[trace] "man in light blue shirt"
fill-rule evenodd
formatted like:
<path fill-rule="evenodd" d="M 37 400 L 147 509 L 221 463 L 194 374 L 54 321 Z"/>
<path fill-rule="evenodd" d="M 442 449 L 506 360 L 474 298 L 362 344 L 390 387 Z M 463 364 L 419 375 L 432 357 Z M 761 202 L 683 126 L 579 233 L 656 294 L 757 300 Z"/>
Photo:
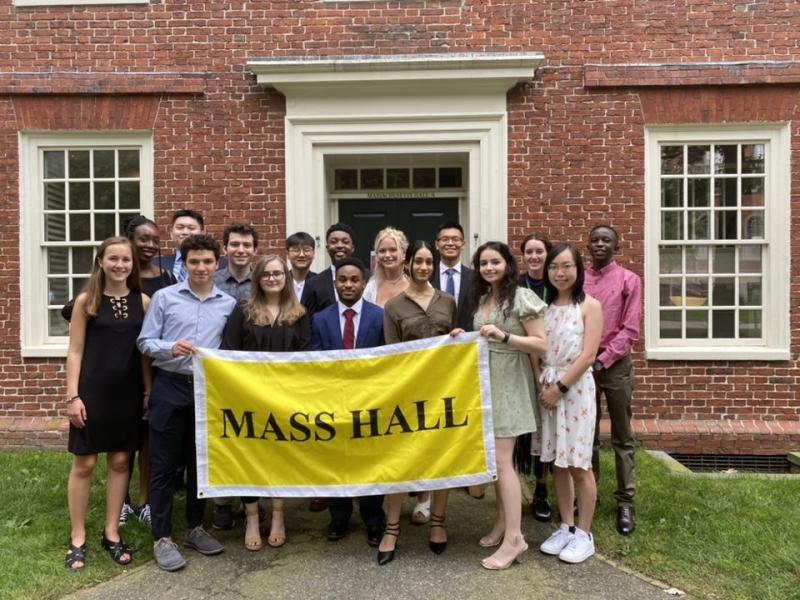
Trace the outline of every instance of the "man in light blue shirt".
<path fill-rule="evenodd" d="M 183 546 L 207 555 L 220 554 L 224 547 L 201 527 L 205 501 L 197 498 L 193 380 L 191 361 L 197 347 L 219 348 L 223 329 L 237 301 L 214 286 L 214 275 L 218 265 L 220 249 L 216 241 L 209 235 L 192 235 L 182 242 L 180 252 L 185 259 L 187 280 L 160 290 L 154 294 L 138 340 L 138 346 L 142 353 L 153 358 L 154 379 L 149 402 L 149 413 L 151 526 L 155 541 L 154 556 L 160 568 L 171 572 L 185 567 L 185 561 L 171 537 L 171 528 L 174 488 L 174 473 L 185 463 L 187 474 L 186 497 L 187 532 Z"/>

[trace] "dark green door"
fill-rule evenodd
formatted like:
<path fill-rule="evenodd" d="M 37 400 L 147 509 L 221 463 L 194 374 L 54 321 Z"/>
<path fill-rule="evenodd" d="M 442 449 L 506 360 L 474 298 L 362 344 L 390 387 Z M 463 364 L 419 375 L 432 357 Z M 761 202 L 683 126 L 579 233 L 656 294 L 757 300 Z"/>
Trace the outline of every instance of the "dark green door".
<path fill-rule="evenodd" d="M 458 221 L 458 198 L 427 198 L 425 199 L 347 199 L 339 201 L 339 220 L 352 226 L 355 231 L 355 255 L 369 265 L 370 254 L 377 232 L 388 226 L 392 226 L 403 231 L 410 242 L 421 239 L 433 242 L 437 227 L 444 221 Z"/>

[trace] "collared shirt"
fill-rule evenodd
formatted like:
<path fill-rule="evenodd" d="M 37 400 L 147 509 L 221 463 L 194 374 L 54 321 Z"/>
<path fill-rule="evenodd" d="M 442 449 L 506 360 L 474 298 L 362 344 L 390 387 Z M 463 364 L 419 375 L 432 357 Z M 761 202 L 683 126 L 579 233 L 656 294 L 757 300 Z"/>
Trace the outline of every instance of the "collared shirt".
<path fill-rule="evenodd" d="M 228 317 L 236 305 L 236 300 L 215 286 L 207 297 L 201 300 L 191 289 L 188 280 L 157 291 L 152 298 L 137 343 L 140 351 L 154 359 L 153 367 L 185 374 L 192 374 L 191 356 L 173 357 L 172 347 L 180 340 L 186 340 L 196 347 L 219 348 L 222 337 L 222 332 Z"/>
<path fill-rule="evenodd" d="M 349 307 L 345 305 L 340 301 L 337 302 L 340 326 L 340 331 L 344 339 L 344 330 L 346 319 L 344 313 L 347 309 L 351 309 L 355 311 L 355 315 L 353 317 L 354 331 L 356 339 L 359 329 L 360 318 L 363 308 L 364 301 L 362 297 L 355 303 Z"/>
<path fill-rule="evenodd" d="M 457 304 L 459 298 L 461 279 L 461 270 L 462 266 L 460 262 L 450 268 L 441 261 L 439 265 L 440 275 L 439 281 L 441 291 L 446 291 L 447 282 L 448 276 L 446 271 L 451 268 L 454 270 L 453 276 L 454 284 L 454 297 Z"/>
<path fill-rule="evenodd" d="M 219 289 L 235 298 L 239 303 L 249 298 L 251 294 L 252 284 L 251 275 L 252 277 L 252 269 L 243 280 L 239 281 L 231 274 L 228 266 L 217 271 L 214 278 L 214 283 Z"/>
<path fill-rule="evenodd" d="M 634 273 L 620 266 L 614 261 L 599 270 L 589 269 L 585 271 L 584 291 L 599 300 L 602 307 L 603 319 L 603 331 L 597 358 L 607 369 L 631 352 L 633 346 L 639 337 L 642 312 L 642 286 L 640 278 Z"/>
<path fill-rule="evenodd" d="M 457 311 L 454 298 L 448 294 L 434 288 L 434 294 L 428 306 L 425 310 L 405 291 L 388 301 L 384 308 L 384 334 L 386 343 L 390 344 L 438 336 L 447 334 L 457 326 Z"/>

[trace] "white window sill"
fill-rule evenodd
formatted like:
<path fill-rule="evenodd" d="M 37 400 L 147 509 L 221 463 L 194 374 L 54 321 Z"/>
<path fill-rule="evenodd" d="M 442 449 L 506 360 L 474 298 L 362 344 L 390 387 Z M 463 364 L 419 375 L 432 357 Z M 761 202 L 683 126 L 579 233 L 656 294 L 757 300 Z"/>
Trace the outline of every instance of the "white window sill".
<path fill-rule="evenodd" d="M 647 348 L 644 356 L 649 360 L 722 361 L 728 360 L 757 361 L 785 361 L 791 359 L 791 352 L 787 349 L 756 347 L 727 347 L 701 348 L 675 347 L 671 348 Z"/>
<path fill-rule="evenodd" d="M 21 350 L 21 356 L 24 358 L 43 358 L 48 357 L 65 358 L 67 354 L 67 345 L 53 344 L 48 345 L 30 346 L 23 346 Z"/>

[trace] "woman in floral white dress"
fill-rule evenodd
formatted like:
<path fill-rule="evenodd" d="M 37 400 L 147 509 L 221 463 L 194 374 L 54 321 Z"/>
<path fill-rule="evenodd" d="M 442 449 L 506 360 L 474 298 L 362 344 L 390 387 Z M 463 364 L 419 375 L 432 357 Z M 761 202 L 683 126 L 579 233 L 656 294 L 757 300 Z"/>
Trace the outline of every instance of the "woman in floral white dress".
<path fill-rule="evenodd" d="M 595 386 L 591 370 L 602 334 L 602 312 L 599 302 L 583 292 L 584 268 L 580 254 L 572 244 L 557 244 L 549 251 L 545 266 L 545 276 L 549 306 L 544 319 L 548 346 L 541 373 L 542 390 L 539 396 L 541 420 L 541 462 L 553 462 L 555 485 L 562 525 L 540 547 L 541 551 L 571 563 L 581 563 L 595 553 L 594 541 L 590 531 L 596 500 L 596 485 L 591 465 L 596 412 Z M 575 527 L 573 505 L 577 495 L 580 522 Z"/>

